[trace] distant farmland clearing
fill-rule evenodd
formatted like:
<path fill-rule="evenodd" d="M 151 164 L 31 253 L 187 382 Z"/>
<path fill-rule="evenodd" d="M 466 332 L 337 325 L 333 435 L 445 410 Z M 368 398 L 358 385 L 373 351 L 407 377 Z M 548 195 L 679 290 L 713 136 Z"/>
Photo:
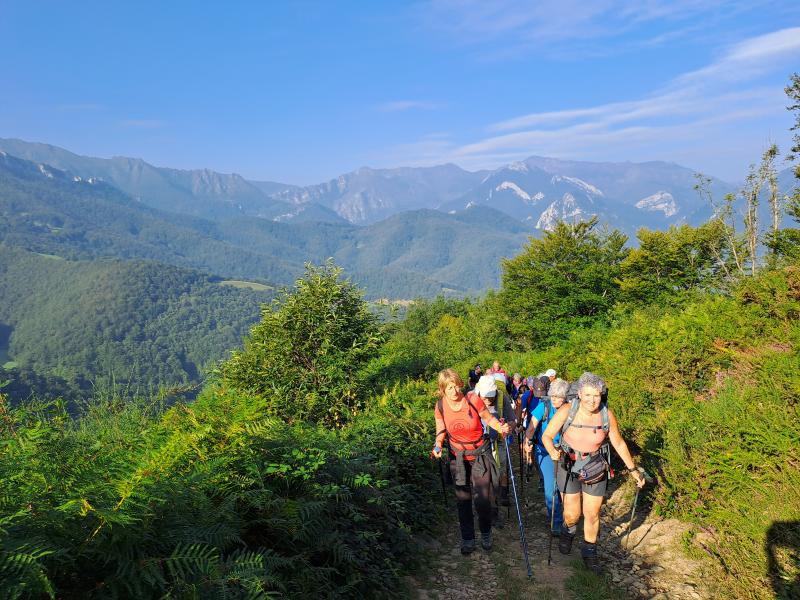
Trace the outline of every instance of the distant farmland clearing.
<path fill-rule="evenodd" d="M 226 280 L 219 282 L 220 285 L 224 285 L 242 289 L 250 289 L 256 291 L 270 291 L 275 288 L 262 284 L 254 282 L 235 280 Z"/>

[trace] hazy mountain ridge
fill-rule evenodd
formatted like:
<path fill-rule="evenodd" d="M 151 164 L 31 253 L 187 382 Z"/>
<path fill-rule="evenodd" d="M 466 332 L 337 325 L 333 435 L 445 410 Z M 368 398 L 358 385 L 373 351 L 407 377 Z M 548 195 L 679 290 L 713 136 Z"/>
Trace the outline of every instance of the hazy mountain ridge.
<path fill-rule="evenodd" d="M 484 172 L 469 172 L 451 164 L 418 168 L 404 167 L 393 169 L 375 169 L 364 167 L 324 183 L 286 191 L 275 195 L 276 199 L 296 205 L 302 205 L 315 202 L 331 209 L 348 221 L 355 224 L 373 223 L 402 211 L 426 208 L 438 208 L 441 204 L 466 192 L 483 177 Z"/>
<path fill-rule="evenodd" d="M 290 285 L 303 271 L 305 261 L 319 263 L 332 256 L 356 282 L 366 288 L 368 297 L 407 298 L 431 296 L 444 292 L 476 293 L 499 283 L 499 258 L 516 254 L 527 239 L 523 226 L 488 208 L 451 216 L 437 211 L 409 211 L 362 228 L 344 223 L 304 222 L 283 223 L 249 216 L 215 221 L 162 211 L 140 204 L 104 181 L 87 181 L 53 167 L 20 159 L 4 153 L 0 158 L 0 239 L 8 245 L 73 259 L 113 258 L 150 259 L 226 277 L 255 280 L 276 285 Z"/>
<path fill-rule="evenodd" d="M 292 186 L 268 182 L 251 183 L 236 174 L 222 174 L 207 169 L 183 170 L 156 167 L 140 159 L 117 156 L 109 159 L 81 156 L 55 146 L 12 139 L 0 139 L 0 149 L 10 154 L 33 162 L 47 164 L 83 178 L 99 178 L 116 187 L 143 204 L 162 210 L 212 218 L 223 218 L 244 214 L 271 218 L 289 211 L 291 207 L 275 199 L 262 189 L 273 187 L 273 193 Z"/>

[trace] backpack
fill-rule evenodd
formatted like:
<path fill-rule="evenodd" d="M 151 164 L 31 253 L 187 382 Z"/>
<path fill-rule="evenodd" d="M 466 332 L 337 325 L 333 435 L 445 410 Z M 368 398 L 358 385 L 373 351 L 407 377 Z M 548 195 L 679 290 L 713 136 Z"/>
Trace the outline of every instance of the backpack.
<path fill-rule="evenodd" d="M 580 406 L 580 400 L 577 396 L 577 385 L 573 394 L 573 383 L 568 393 L 570 408 L 567 418 L 561 430 L 560 447 L 569 453 L 570 449 L 564 442 L 564 433 L 570 426 L 580 428 L 592 428 L 596 431 L 599 427 L 606 433 L 606 437 L 597 454 L 593 456 L 584 458 L 575 462 L 569 470 L 572 474 L 585 483 L 596 483 L 605 478 L 613 478 L 614 474 L 610 466 L 611 460 L 608 435 L 610 429 L 608 411 L 608 390 L 604 388 L 601 394 L 601 416 L 602 422 L 600 426 L 572 424 Z"/>

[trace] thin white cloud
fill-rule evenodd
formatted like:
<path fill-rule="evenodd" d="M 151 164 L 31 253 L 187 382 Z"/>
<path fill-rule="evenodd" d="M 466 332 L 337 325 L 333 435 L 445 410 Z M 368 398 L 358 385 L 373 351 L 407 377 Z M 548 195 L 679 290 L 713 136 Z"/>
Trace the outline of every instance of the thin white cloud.
<path fill-rule="evenodd" d="M 386 102 L 377 106 L 377 109 L 382 112 L 400 112 L 412 110 L 433 110 L 439 107 L 437 104 L 429 102 L 413 100 L 398 100 L 394 101 Z"/>
<path fill-rule="evenodd" d="M 741 139 L 740 127 L 784 115 L 786 99 L 781 85 L 769 76 L 789 71 L 800 57 L 800 28 L 792 27 L 747 39 L 720 52 L 717 58 L 702 68 L 680 75 L 646 97 L 558 111 L 535 112 L 487 125 L 490 136 L 458 144 L 451 140 L 421 140 L 419 144 L 406 146 L 417 162 L 455 162 L 469 168 L 491 168 L 535 154 L 591 159 L 600 156 L 624 155 L 629 159 L 671 158 L 733 135 Z M 666 155 L 667 144 L 672 150 L 672 155 Z"/>
<path fill-rule="evenodd" d="M 507 48 L 500 54 L 507 54 L 509 48 L 535 48 L 540 52 L 548 52 L 557 48 L 560 52 L 567 42 L 574 51 L 576 44 L 591 46 L 591 40 L 612 40 L 622 34 L 634 32 L 643 24 L 653 24 L 660 29 L 659 34 L 650 38 L 647 43 L 664 36 L 663 41 L 670 39 L 673 28 L 680 31 L 694 24 L 699 17 L 716 19 L 753 9 L 758 5 L 775 3 L 768 0 L 594 0 L 590 2 L 579 0 L 538 0 L 534 2 L 520 2 L 516 0 L 431 0 L 421 13 L 430 28 L 445 32 L 453 39 L 468 45 L 500 42 Z"/>

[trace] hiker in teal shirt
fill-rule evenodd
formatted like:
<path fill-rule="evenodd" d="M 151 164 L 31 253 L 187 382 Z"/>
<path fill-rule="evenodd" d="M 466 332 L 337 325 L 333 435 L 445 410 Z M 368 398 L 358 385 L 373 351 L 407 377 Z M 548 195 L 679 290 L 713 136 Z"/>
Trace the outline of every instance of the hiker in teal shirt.
<path fill-rule="evenodd" d="M 553 460 L 541 442 L 542 433 L 546 428 L 550 420 L 565 402 L 569 387 L 569 383 L 562 379 L 555 379 L 551 384 L 549 391 L 549 396 L 545 396 L 535 407 L 532 412 L 525 435 L 525 442 L 524 447 L 528 462 L 532 455 L 540 471 L 544 486 L 544 493 L 548 517 L 548 522 L 552 521 L 553 527 L 551 534 L 555 537 L 559 535 L 563 518 L 563 511 L 560 497 L 553 493 L 556 485 Z M 554 443 L 558 444 L 560 434 L 555 437 Z"/>

